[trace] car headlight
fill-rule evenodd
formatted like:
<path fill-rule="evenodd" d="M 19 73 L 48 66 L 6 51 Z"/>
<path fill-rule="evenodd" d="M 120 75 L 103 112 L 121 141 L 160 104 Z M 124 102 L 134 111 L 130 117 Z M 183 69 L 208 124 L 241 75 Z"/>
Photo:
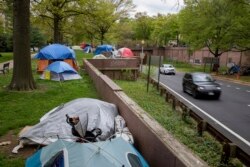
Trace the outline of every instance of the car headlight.
<path fill-rule="evenodd" d="M 221 90 L 221 87 L 216 87 L 217 90 Z"/>
<path fill-rule="evenodd" d="M 204 90 L 205 88 L 200 86 L 196 89 L 200 90 Z"/>

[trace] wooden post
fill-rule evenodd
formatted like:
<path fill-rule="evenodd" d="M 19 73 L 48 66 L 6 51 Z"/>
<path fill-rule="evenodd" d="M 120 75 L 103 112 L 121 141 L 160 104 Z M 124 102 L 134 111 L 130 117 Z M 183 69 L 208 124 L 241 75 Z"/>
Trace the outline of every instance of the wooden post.
<path fill-rule="evenodd" d="M 172 110 L 175 111 L 176 109 L 176 100 L 174 96 L 172 96 Z"/>
<path fill-rule="evenodd" d="M 221 157 L 221 162 L 222 164 L 226 164 L 226 166 L 229 162 L 230 157 L 235 157 L 236 155 L 236 148 L 237 148 L 235 144 L 231 143 L 224 143 L 223 146 L 223 151 Z"/>
<path fill-rule="evenodd" d="M 198 135 L 201 136 L 203 135 L 203 131 L 205 131 L 207 126 L 207 122 L 206 122 L 203 120 L 199 122 L 197 126 Z"/>
<path fill-rule="evenodd" d="M 166 94 L 165 101 L 168 102 L 169 96 L 168 92 L 166 92 Z"/>

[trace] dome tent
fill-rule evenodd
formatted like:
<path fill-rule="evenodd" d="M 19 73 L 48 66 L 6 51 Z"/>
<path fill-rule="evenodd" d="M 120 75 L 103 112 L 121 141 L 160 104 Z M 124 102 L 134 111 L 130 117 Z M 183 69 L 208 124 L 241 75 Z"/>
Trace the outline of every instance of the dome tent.
<path fill-rule="evenodd" d="M 34 58 L 39 59 L 54 60 L 58 60 L 58 59 L 62 60 L 67 59 L 75 59 L 75 52 L 71 49 L 68 47 L 64 45 L 58 44 L 52 44 L 50 45 L 49 45 L 40 50 L 35 56 Z"/>
<path fill-rule="evenodd" d="M 114 49 L 112 45 L 99 45 L 98 47 L 97 45 L 96 51 L 95 49 L 94 55 L 102 54 L 104 52 L 112 52 Z"/>
<path fill-rule="evenodd" d="M 125 58 L 129 58 L 134 56 L 133 51 L 132 53 L 131 49 L 125 47 L 123 48 L 118 49 L 118 56 L 121 57 Z"/>
<path fill-rule="evenodd" d="M 78 72 L 71 67 L 68 63 L 61 61 L 56 61 L 49 65 L 48 66 L 41 76 L 40 78 L 43 79 L 48 79 L 56 81 L 69 80 L 79 79 L 83 78 L 78 74 Z"/>
<path fill-rule="evenodd" d="M 75 59 L 75 54 L 74 50 L 73 50 L 68 47 L 64 45 L 58 44 L 51 44 L 41 49 L 34 57 L 35 59 L 39 59 L 37 63 L 37 71 L 38 73 L 42 73 L 47 67 L 50 64 L 55 61 L 62 60 L 60 61 L 64 61 L 68 63 L 76 70 L 78 70 L 78 68 Z"/>

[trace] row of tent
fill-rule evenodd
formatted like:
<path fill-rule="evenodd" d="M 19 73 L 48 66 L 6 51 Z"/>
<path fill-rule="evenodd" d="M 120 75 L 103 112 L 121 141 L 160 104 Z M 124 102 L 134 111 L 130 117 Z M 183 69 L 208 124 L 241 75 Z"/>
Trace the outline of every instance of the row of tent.
<path fill-rule="evenodd" d="M 77 79 L 81 79 L 81 76 L 77 73 L 78 67 L 75 58 L 76 58 L 74 50 L 73 50 L 68 47 L 64 45 L 58 44 L 51 44 L 41 49 L 33 58 L 38 59 L 37 70 L 38 73 L 41 73 L 41 79 L 47 79 L 56 81 L 60 81 Z M 93 59 L 94 58 L 130 58 L 134 56 L 133 52 L 128 48 L 121 48 L 117 50 L 111 45 L 101 45 L 96 48 Z M 91 45 L 85 45 L 85 49 L 90 49 Z"/>
<path fill-rule="evenodd" d="M 120 48 L 117 50 L 112 45 L 104 44 L 106 45 L 101 45 L 97 46 L 94 52 L 94 56 L 102 54 L 108 53 L 112 54 L 112 58 L 130 58 L 134 56 L 134 55 L 131 49 L 126 47 Z M 83 51 L 86 53 L 90 53 L 90 50 L 93 50 L 92 46 L 88 44 L 84 44 L 86 45 L 82 45 Z"/>

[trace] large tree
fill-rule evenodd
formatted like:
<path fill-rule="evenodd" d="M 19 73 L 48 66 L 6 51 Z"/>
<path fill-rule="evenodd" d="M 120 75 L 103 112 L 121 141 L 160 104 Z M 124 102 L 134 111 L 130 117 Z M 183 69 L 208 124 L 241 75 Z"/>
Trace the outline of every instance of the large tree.
<path fill-rule="evenodd" d="M 74 23 L 79 24 L 81 24 L 77 26 L 78 32 L 78 33 L 82 32 L 82 36 L 87 37 L 90 41 L 96 40 L 100 41 L 101 45 L 106 40 L 107 42 L 106 35 L 106 34 L 110 32 L 111 29 L 115 24 L 118 21 L 129 15 L 129 11 L 133 10 L 135 6 L 133 5 L 132 0 L 96 0 L 84 4 L 84 8 L 81 10 L 85 13 L 82 15 L 76 19 L 75 19 Z"/>
<path fill-rule="evenodd" d="M 86 2 L 83 0 L 34 0 L 34 3 L 32 3 L 32 12 L 34 17 L 36 17 L 39 22 L 43 22 L 45 24 L 50 27 L 53 32 L 53 42 L 56 43 L 60 43 L 64 42 L 63 36 L 64 37 L 63 31 L 64 33 L 64 27 L 69 20 L 70 17 L 81 14 L 83 13 L 80 8 L 84 3 L 82 2 Z"/>
<path fill-rule="evenodd" d="M 24 90 L 24 91 L 36 89 L 36 85 L 33 78 L 31 65 L 30 44 L 30 0 L 13 0 L 13 14 L 14 18 L 13 31 L 14 56 L 14 62 L 13 73 L 11 82 L 9 86 L 9 89 L 13 90 L 17 90 L 19 91 Z"/>
<path fill-rule="evenodd" d="M 153 18 L 149 16 L 148 16 L 146 12 L 140 12 L 135 14 L 135 22 L 136 22 L 134 26 L 135 35 L 137 40 L 141 40 L 144 41 L 144 40 L 146 41 L 146 45 L 150 44 L 149 43 L 149 42 L 153 28 Z"/>
<path fill-rule="evenodd" d="M 171 40 L 176 41 L 177 45 L 179 44 L 179 33 L 178 18 L 176 14 L 171 14 L 173 15 L 168 14 L 170 15 L 158 15 L 155 19 L 154 17 L 153 25 L 153 29 L 151 34 L 151 38 L 156 46 L 165 45 L 167 45 L 170 41 Z"/>
<path fill-rule="evenodd" d="M 249 4 L 242 3 L 238 3 L 238 1 L 226 0 L 186 0 L 186 6 L 180 13 L 180 20 L 181 34 L 184 39 L 189 45 L 192 50 L 196 50 L 205 47 L 207 47 L 212 54 L 216 57 L 219 57 L 223 53 L 233 49 L 233 48 L 237 47 L 238 49 L 242 48 L 247 49 L 249 46 Z"/>

